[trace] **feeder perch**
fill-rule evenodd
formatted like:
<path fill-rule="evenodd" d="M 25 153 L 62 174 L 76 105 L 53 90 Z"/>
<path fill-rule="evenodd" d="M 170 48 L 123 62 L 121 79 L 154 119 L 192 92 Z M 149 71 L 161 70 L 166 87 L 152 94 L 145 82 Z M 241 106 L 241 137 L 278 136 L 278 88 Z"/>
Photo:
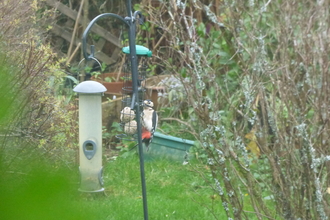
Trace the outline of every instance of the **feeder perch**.
<path fill-rule="evenodd" d="M 79 158 L 80 164 L 79 169 L 81 178 L 79 191 L 86 192 L 99 192 L 104 191 L 103 185 L 102 170 L 102 117 L 101 98 L 106 89 L 101 83 L 93 81 L 84 81 L 76 86 L 73 91 L 79 93 Z"/>

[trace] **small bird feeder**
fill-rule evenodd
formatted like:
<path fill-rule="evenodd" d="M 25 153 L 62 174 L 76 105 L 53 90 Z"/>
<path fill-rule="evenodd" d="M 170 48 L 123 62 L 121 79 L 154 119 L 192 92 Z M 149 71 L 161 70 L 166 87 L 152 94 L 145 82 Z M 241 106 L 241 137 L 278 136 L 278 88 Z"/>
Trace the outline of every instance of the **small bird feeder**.
<path fill-rule="evenodd" d="M 79 168 L 81 179 L 79 191 L 86 192 L 100 192 L 104 191 L 103 185 L 102 170 L 102 112 L 101 97 L 106 90 L 106 88 L 100 83 L 93 81 L 84 81 L 76 86 L 73 91 L 79 93 L 79 158 L 80 164 Z"/>
<path fill-rule="evenodd" d="M 137 66 L 138 76 L 137 78 L 138 92 L 135 102 L 133 104 L 132 90 L 133 92 L 132 83 L 131 65 L 130 58 L 130 47 L 128 46 L 123 48 L 122 50 L 126 55 L 126 60 L 124 66 L 124 79 L 122 91 L 122 101 L 121 122 L 123 129 L 123 134 L 116 135 L 118 138 L 128 140 L 135 140 L 137 139 L 136 135 L 137 131 L 137 124 L 135 120 L 136 117 L 134 109 L 134 104 L 135 103 L 139 103 L 139 107 L 141 108 L 144 99 L 145 85 L 146 76 L 148 71 L 148 58 L 152 56 L 152 52 L 146 47 L 140 45 L 136 45 Z"/>

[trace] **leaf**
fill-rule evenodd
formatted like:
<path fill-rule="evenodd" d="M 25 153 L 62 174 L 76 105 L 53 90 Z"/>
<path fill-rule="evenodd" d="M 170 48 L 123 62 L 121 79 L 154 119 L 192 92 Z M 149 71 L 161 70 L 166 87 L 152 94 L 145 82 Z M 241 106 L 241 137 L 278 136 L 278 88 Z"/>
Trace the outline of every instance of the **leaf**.
<path fill-rule="evenodd" d="M 246 149 L 251 151 L 256 157 L 260 157 L 260 151 L 259 147 L 258 147 L 256 142 L 254 141 L 250 141 L 249 145 L 248 143 Z"/>
<path fill-rule="evenodd" d="M 272 195 L 270 195 L 263 198 L 265 200 L 274 200 L 274 196 Z"/>
<path fill-rule="evenodd" d="M 64 77 L 67 78 L 74 82 L 74 84 L 77 84 L 75 85 L 79 84 L 79 82 L 75 77 L 67 75 L 67 76 Z"/>
<path fill-rule="evenodd" d="M 106 82 L 112 82 L 112 77 L 107 77 L 103 80 Z"/>
<path fill-rule="evenodd" d="M 249 139 L 247 140 L 255 141 L 256 139 L 255 132 L 256 131 L 252 130 L 250 132 L 245 135 L 245 138 Z"/>
<path fill-rule="evenodd" d="M 206 28 L 204 23 L 200 23 L 198 27 L 197 25 L 197 33 L 199 37 L 205 37 L 205 34 Z"/>
<path fill-rule="evenodd" d="M 219 43 L 215 42 L 214 42 L 212 46 L 217 49 L 220 49 L 221 47 L 221 45 Z"/>
<path fill-rule="evenodd" d="M 246 149 L 248 150 L 257 157 L 259 158 L 260 156 L 260 150 L 256 142 L 257 139 L 256 138 L 254 129 L 252 129 L 249 133 L 245 135 L 245 138 L 249 139 L 251 141 L 247 144 Z"/>
<path fill-rule="evenodd" d="M 168 93 L 168 98 L 170 102 L 172 101 L 173 97 L 173 90 Z"/>

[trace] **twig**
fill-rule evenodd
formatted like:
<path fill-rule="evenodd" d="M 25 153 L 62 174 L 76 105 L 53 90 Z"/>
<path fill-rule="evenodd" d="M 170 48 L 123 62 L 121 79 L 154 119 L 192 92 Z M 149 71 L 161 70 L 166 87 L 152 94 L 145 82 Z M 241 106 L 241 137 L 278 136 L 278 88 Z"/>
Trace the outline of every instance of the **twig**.
<path fill-rule="evenodd" d="M 163 34 L 161 38 L 160 38 L 156 44 L 153 49 L 154 50 L 158 47 L 161 42 L 165 37 L 167 35 Z M 170 29 L 172 27 L 173 23 L 173 21 L 170 21 L 170 23 L 168 27 L 166 28 Z"/>
<path fill-rule="evenodd" d="M 68 59 L 66 63 L 68 65 L 71 61 L 77 52 L 81 45 L 81 42 L 79 42 L 76 48 L 72 54 Z"/>
<path fill-rule="evenodd" d="M 166 121 L 177 121 L 182 124 L 186 125 L 191 131 L 188 132 L 190 133 L 197 139 L 198 136 L 196 132 L 193 132 L 194 130 L 190 124 L 179 119 L 175 118 L 161 118 L 162 122 L 163 120 Z"/>
<path fill-rule="evenodd" d="M 81 5 L 80 5 L 76 20 L 75 19 L 75 24 L 71 38 L 71 40 L 67 55 L 69 57 L 71 57 L 71 52 L 74 42 L 75 36 L 78 26 L 79 22 L 78 22 L 80 18 L 83 7 L 85 0 L 82 0 Z M 68 61 L 67 64 L 69 63 Z"/>
<path fill-rule="evenodd" d="M 119 71 L 118 70 L 116 81 L 118 82 L 121 75 L 122 67 L 123 66 L 125 61 L 125 57 L 123 57 L 121 61 Z"/>
<path fill-rule="evenodd" d="M 260 213 L 258 213 L 260 215 L 269 219 L 275 220 L 275 218 L 270 217 Z M 249 213 L 258 214 L 255 212 L 245 210 L 242 211 L 244 212 Z"/>

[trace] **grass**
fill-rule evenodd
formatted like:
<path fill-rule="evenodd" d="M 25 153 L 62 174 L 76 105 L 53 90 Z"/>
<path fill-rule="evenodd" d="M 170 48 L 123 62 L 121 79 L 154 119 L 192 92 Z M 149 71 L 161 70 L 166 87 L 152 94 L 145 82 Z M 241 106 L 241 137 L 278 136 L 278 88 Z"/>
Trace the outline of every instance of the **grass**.
<path fill-rule="evenodd" d="M 213 213 L 220 219 L 225 218 L 219 199 L 213 196 L 213 192 L 191 169 L 188 165 L 184 165 L 172 161 L 157 160 L 159 161 L 146 162 L 145 165 L 147 192 L 149 219 L 214 219 Z M 143 206 L 141 192 L 141 184 L 139 166 L 139 162 L 137 157 L 130 157 L 128 158 L 119 158 L 115 161 L 109 162 L 105 167 L 105 172 L 104 176 L 106 197 L 99 197 L 93 201 L 88 198 L 79 202 L 84 206 L 92 206 L 96 210 L 95 219 L 143 219 Z"/>
<path fill-rule="evenodd" d="M 63 169 L 59 168 L 58 171 L 51 170 L 51 166 L 36 161 L 29 173 L 22 173 L 21 169 L 7 171 L 4 167 L 0 167 L 2 177 L 0 181 L 0 219 L 13 220 L 22 219 L 27 220 L 50 219 L 72 220 L 76 219 L 119 220 L 143 219 L 143 208 L 139 162 L 137 155 L 133 155 L 126 158 L 119 157 L 115 160 L 111 160 L 105 163 L 104 171 L 105 194 L 78 193 L 79 186 L 77 182 L 78 176 L 73 174 L 74 170 Z M 154 220 L 170 219 L 172 220 L 227 219 L 222 207 L 222 203 L 219 197 L 215 195 L 209 184 L 205 182 L 195 170 L 197 165 L 200 172 L 208 173 L 207 168 L 199 164 L 182 165 L 181 163 L 165 160 L 145 161 L 145 174 L 146 178 L 149 219 Z M 255 214 L 249 213 L 249 219 L 256 219 Z M 251 210 L 248 200 L 246 210 Z"/>
<path fill-rule="evenodd" d="M 23 166 L 29 164 L 29 172 L 23 172 L 21 165 L 17 165 L 17 169 L 13 168 L 9 170 L 5 166 L 1 166 L 1 157 L 0 161 L 0 202 L 0 219 L 13 220 L 23 219 L 28 220 L 50 219 L 73 220 L 77 219 L 82 220 L 86 219 L 109 220 L 143 219 L 143 206 L 141 188 L 139 161 L 136 155 L 125 158 L 119 157 L 115 160 L 108 161 L 104 166 L 104 172 L 105 194 L 78 193 L 78 175 L 74 175 L 75 171 L 60 168 L 56 171 L 49 165 L 49 161 L 33 160 L 35 161 L 31 166 L 31 161 L 22 162 Z M 212 189 L 193 171 L 191 166 L 164 160 L 158 160 L 145 163 L 149 219 L 155 220 L 160 219 L 178 219 L 182 220 L 205 219 L 214 219 L 213 214 L 219 219 L 225 219 L 219 197 L 214 197 Z"/>

